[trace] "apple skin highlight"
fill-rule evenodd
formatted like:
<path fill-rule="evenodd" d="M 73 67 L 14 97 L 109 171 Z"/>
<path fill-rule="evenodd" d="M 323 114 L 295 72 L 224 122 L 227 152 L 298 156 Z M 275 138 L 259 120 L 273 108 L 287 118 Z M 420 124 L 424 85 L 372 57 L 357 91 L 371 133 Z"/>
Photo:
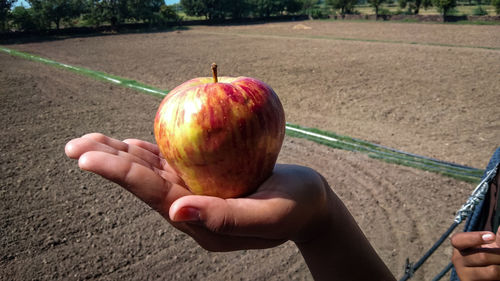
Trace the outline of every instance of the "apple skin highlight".
<path fill-rule="evenodd" d="M 167 95 L 161 103 L 155 118 L 154 129 L 156 141 L 164 158 L 194 194 L 214 196 L 225 198 L 239 197 L 250 193 L 272 174 L 285 134 L 285 117 L 282 105 L 273 89 L 259 80 L 247 77 L 218 77 L 217 82 L 209 76 L 190 80 L 178 86 Z"/>

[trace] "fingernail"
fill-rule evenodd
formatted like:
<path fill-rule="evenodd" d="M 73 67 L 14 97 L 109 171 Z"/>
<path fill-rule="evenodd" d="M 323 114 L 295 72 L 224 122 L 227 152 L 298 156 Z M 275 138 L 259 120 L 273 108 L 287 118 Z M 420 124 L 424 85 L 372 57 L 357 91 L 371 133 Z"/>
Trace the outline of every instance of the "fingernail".
<path fill-rule="evenodd" d="M 489 233 L 482 235 L 482 239 L 485 241 L 491 241 L 495 239 L 495 236 L 493 234 Z"/>
<path fill-rule="evenodd" d="M 179 222 L 187 222 L 200 221 L 200 212 L 198 209 L 191 207 L 184 207 L 179 209 L 176 213 L 174 217 L 174 221 Z"/>

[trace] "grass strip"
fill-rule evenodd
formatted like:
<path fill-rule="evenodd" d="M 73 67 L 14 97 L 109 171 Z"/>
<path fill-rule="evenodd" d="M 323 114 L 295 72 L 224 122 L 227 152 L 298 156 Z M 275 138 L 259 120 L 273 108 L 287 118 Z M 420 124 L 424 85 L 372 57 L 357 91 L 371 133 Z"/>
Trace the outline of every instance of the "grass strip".
<path fill-rule="evenodd" d="M 80 74 L 99 80 L 108 82 L 130 88 L 147 93 L 154 96 L 163 97 L 169 92 L 143 84 L 134 80 L 128 79 L 121 77 L 108 74 L 103 72 L 97 71 L 82 67 L 74 66 L 62 63 L 35 55 L 11 49 L 3 47 L 0 47 L 0 50 L 14 56 L 20 57 L 26 59 L 43 63 L 49 65 L 69 70 L 76 73 Z"/>
<path fill-rule="evenodd" d="M 478 182 L 482 176 L 484 172 L 483 170 L 459 165 L 409 153 L 401 152 L 364 141 L 312 128 L 306 128 L 291 124 L 287 124 L 287 135 L 294 137 L 303 138 L 324 145 L 328 146 L 333 148 L 359 152 L 366 154 L 370 157 L 388 162 L 416 168 L 423 170 L 435 172 L 444 175 L 469 182 Z"/>
<path fill-rule="evenodd" d="M 295 131 L 311 133 L 309 135 L 323 136 L 327 136 L 334 139 L 338 142 L 346 143 L 354 145 L 357 150 L 363 150 L 381 154 L 406 160 L 421 162 L 433 166 L 441 166 L 461 172 L 470 173 L 474 175 L 481 174 L 484 172 L 479 169 L 473 168 L 439 160 L 427 157 L 409 153 L 401 151 L 375 144 L 362 140 L 340 135 L 330 132 L 324 131 L 314 128 L 310 128 L 302 127 L 298 125 L 288 124 L 290 128 L 296 129 Z"/>
<path fill-rule="evenodd" d="M 484 171 L 479 169 L 458 165 L 454 163 L 446 162 L 431 158 L 405 152 L 375 144 L 365 141 L 313 128 L 308 128 L 293 124 L 287 122 L 286 127 L 286 132 L 288 136 L 307 139 L 314 142 L 334 148 L 365 153 L 370 157 L 388 162 L 434 172 L 457 179 L 469 182 L 478 182 L 482 176 Z M 161 98 L 168 94 L 168 91 L 164 91 L 136 81 L 81 67 L 72 66 L 31 54 L 10 49 L 0 46 L 0 50 L 5 52 L 11 55 L 61 68 L 99 80 L 134 89 Z"/>

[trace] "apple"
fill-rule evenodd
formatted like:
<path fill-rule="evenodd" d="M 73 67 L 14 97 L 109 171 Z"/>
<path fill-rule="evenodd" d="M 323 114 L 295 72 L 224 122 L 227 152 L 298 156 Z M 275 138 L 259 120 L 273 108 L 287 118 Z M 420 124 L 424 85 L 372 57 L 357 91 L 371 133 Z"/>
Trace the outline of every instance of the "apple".
<path fill-rule="evenodd" d="M 178 174 L 192 194 L 230 198 L 243 196 L 252 192 L 271 175 L 284 139 L 285 131 L 285 119 L 283 107 L 278 97 L 271 87 L 259 80 L 247 77 L 217 77 L 217 65 L 212 64 L 212 77 L 204 77 L 192 79 L 176 87 L 162 101 L 155 117 L 154 128 L 155 138 L 161 153 L 168 163 Z"/>

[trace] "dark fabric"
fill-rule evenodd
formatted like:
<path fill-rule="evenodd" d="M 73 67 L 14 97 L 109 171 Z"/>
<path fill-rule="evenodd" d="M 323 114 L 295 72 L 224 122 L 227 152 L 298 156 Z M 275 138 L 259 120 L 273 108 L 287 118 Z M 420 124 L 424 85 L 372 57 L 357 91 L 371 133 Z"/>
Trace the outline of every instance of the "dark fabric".
<path fill-rule="evenodd" d="M 466 222 L 464 232 L 477 231 L 487 229 L 492 230 L 496 230 L 500 222 L 500 204 L 498 188 L 499 172 L 493 182 L 497 183 L 492 189 L 492 184 L 490 184 L 490 188 L 486 197 L 475 209 L 472 215 Z M 493 154 L 486 168 L 482 179 L 486 178 L 486 173 L 495 167 L 500 164 L 500 146 Z M 450 281 L 460 281 L 453 267 L 451 274 Z M 493 209 L 489 207 L 493 205 Z"/>
<path fill-rule="evenodd" d="M 497 192 L 497 198 L 495 212 L 493 215 L 492 222 L 491 227 L 492 225 L 492 231 L 496 233 L 500 224 L 500 199 L 498 198 L 500 193 L 499 187 L 500 185 L 500 178 L 498 173 L 498 171 L 494 181 L 493 181 L 491 185 L 492 190 L 494 188 Z"/>
<path fill-rule="evenodd" d="M 472 215 L 466 222 L 465 226 L 464 231 L 468 232 L 469 231 L 473 231 L 482 230 L 483 227 L 486 221 L 488 209 L 490 208 L 488 203 L 490 199 L 490 193 L 488 193 L 487 198 L 476 207 Z M 493 154 L 486 168 L 484 173 L 483 178 L 486 176 L 486 172 L 492 169 L 500 163 L 500 146 Z"/>
<path fill-rule="evenodd" d="M 486 221 L 482 224 L 485 227 L 480 227 L 480 229 L 496 233 L 498 228 L 500 217 L 500 205 L 498 185 L 498 173 L 490 184 L 489 191 L 489 198 L 488 207 L 485 205 L 484 209 L 487 210 L 487 217 Z"/>

